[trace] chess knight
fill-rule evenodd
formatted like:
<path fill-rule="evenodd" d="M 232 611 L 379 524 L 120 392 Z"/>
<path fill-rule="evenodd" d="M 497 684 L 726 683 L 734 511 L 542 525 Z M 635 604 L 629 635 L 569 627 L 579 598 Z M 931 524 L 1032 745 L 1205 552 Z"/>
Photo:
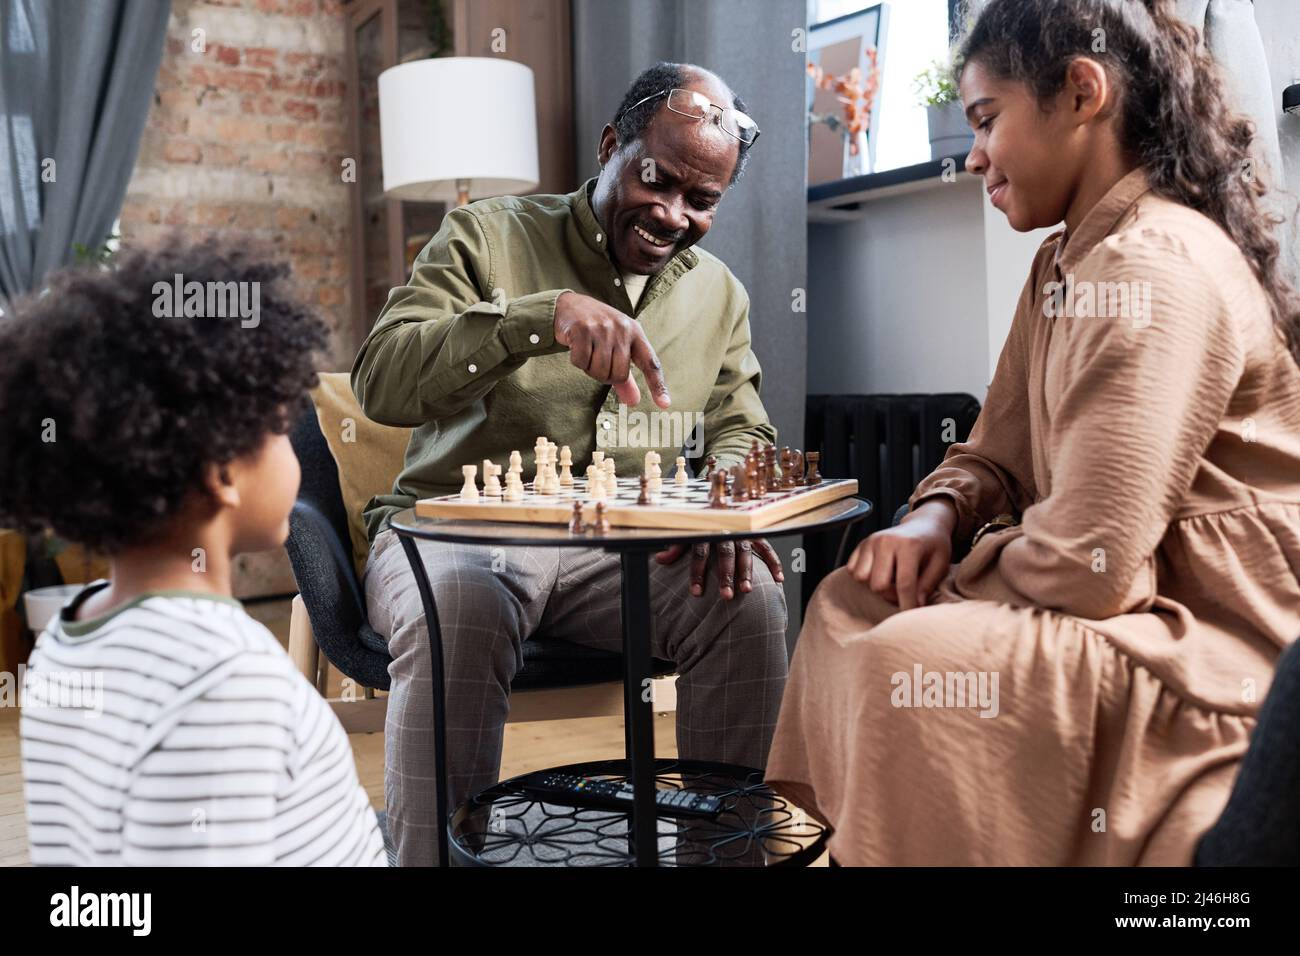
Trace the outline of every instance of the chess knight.
<path fill-rule="evenodd" d="M 391 651 L 385 790 L 389 823 L 401 864 L 434 863 L 435 804 L 428 630 L 412 572 L 386 521 L 421 498 L 462 493 L 469 502 L 508 501 L 536 493 L 539 475 L 509 453 L 538 446 L 545 494 L 557 459 L 534 443 L 540 435 L 568 450 L 571 479 L 599 486 L 605 473 L 641 477 L 649 451 L 662 463 L 711 458 L 720 473 L 743 464 L 752 445 L 773 446 L 778 438 L 759 397 L 760 366 L 751 348 L 748 294 L 720 259 L 697 246 L 722 210 L 760 134 L 747 106 L 721 78 L 698 66 L 660 62 L 637 77 L 593 146 L 601 172 L 570 194 L 485 198 L 448 211 L 439 231 L 416 258 L 409 284 L 393 289 L 353 365 L 351 384 L 366 415 L 383 424 L 413 428 L 403 470 L 390 492 L 373 497 L 364 512 L 371 544 L 365 583 L 369 620 Z M 522 659 L 521 645 L 542 628 L 552 637 L 611 650 L 620 648 L 620 567 L 617 557 L 595 549 L 508 549 L 504 569 L 495 568 L 488 547 L 420 542 L 441 624 L 446 666 L 448 765 L 452 806 L 497 780 L 509 688 Z M 680 756 L 763 768 L 787 672 L 782 565 L 770 543 L 756 541 L 671 546 L 651 562 L 652 654 L 677 664 Z M 647 476 L 647 495 L 663 490 L 663 468 Z M 486 467 L 481 500 L 469 471 Z M 645 439 L 608 441 L 629 436 L 645 421 Z"/>

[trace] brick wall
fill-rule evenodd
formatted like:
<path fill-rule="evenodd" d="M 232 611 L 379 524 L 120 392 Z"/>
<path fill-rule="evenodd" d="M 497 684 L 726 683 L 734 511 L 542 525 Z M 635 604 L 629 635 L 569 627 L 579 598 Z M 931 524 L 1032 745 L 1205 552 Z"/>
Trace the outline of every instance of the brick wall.
<path fill-rule="evenodd" d="M 346 21 L 341 0 L 173 0 L 163 60 L 157 78 L 153 103 L 121 215 L 123 245 L 149 238 L 170 227 L 181 226 L 264 240 L 292 262 L 296 285 L 316 304 L 333 331 L 329 368 L 349 369 L 358 344 L 349 323 L 348 281 L 350 184 L 342 182 L 341 166 L 347 147 L 345 44 Z M 193 50 L 195 29 L 203 31 L 203 52 Z"/>

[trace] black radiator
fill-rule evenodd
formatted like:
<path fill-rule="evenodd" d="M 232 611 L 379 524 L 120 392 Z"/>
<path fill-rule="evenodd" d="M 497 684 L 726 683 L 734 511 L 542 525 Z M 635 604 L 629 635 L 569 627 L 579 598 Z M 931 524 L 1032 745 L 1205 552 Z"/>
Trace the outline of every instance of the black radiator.
<path fill-rule="evenodd" d="M 804 448 L 821 452 L 820 473 L 829 478 L 857 478 L 860 495 L 874 503 L 873 513 L 850 532 L 845 557 L 862 538 L 876 530 L 889 526 L 897 509 L 906 503 L 916 485 L 942 461 L 949 443 L 967 440 L 981 407 L 972 395 L 961 393 L 885 395 L 811 395 L 807 397 Z M 820 580 L 834 568 L 842 533 L 838 531 L 806 538 L 807 565 L 802 578 L 802 594 L 805 607 Z"/>

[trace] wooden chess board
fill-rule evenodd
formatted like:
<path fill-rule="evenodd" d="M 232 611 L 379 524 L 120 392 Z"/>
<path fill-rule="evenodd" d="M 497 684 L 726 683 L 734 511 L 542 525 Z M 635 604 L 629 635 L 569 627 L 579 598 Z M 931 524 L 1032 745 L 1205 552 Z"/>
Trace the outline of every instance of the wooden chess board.
<path fill-rule="evenodd" d="M 816 485 L 769 492 L 764 498 L 739 502 L 715 509 L 709 506 L 709 480 L 700 478 L 689 480 L 683 488 L 666 478 L 656 499 L 651 505 L 638 505 L 640 478 L 619 477 L 617 494 L 605 499 L 605 514 L 612 527 L 669 528 L 696 530 L 752 531 L 762 529 L 833 501 L 858 493 L 857 479 L 824 479 Z M 574 502 L 584 501 L 583 521 L 595 520 L 595 502 L 585 494 L 585 480 L 578 480 L 574 488 L 562 488 L 558 494 L 542 495 L 526 490 L 522 501 L 511 502 L 481 494 L 477 500 L 464 500 L 456 493 L 418 500 L 415 509 L 419 517 L 468 520 L 556 524 L 566 524 L 572 519 Z"/>

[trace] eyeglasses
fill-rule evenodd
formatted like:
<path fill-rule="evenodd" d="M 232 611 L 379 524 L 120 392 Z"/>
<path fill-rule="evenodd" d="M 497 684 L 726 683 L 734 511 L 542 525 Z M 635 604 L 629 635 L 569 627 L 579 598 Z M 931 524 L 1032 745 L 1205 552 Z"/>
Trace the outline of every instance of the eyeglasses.
<path fill-rule="evenodd" d="M 664 95 L 668 97 L 666 104 L 670 110 L 684 116 L 706 120 L 712 118 L 723 131 L 747 146 L 753 145 L 761 132 L 752 118 L 745 113 L 731 107 L 719 106 L 697 91 L 675 88 L 660 91 L 642 99 L 620 114 L 620 119 L 645 103 Z"/>

